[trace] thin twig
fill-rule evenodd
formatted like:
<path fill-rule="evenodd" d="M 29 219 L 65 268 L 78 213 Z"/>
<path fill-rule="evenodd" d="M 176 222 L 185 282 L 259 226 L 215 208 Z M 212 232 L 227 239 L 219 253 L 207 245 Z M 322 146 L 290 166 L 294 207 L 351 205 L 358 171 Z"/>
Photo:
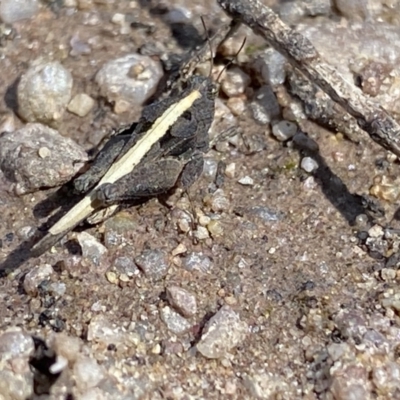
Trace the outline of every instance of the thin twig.
<path fill-rule="evenodd" d="M 359 126 L 370 135 L 373 140 L 400 157 L 400 126 L 383 108 L 375 104 L 363 95 L 361 91 L 342 77 L 336 69 L 324 62 L 309 40 L 283 23 L 277 15 L 269 8 L 265 6 L 258 0 L 217 0 L 219 4 L 233 20 L 247 25 L 257 34 L 263 37 L 273 47 L 288 58 L 289 62 L 308 77 L 312 82 L 316 84 L 358 121 Z"/>

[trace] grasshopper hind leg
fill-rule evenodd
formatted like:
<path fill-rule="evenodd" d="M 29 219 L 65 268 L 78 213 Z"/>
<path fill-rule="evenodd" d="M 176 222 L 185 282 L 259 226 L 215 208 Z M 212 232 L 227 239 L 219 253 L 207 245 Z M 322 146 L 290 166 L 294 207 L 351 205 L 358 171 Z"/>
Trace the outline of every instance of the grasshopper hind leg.
<path fill-rule="evenodd" d="M 80 194 L 86 193 L 89 190 L 96 185 L 120 154 L 125 145 L 131 137 L 131 134 L 124 134 L 112 137 L 105 145 L 101 151 L 97 155 L 90 167 L 85 173 L 74 179 L 73 184 L 75 193 Z"/>
<path fill-rule="evenodd" d="M 109 205 L 121 202 L 137 200 L 141 198 L 156 196 L 166 192 L 175 186 L 182 170 L 182 164 L 179 160 L 172 158 L 165 158 L 143 166 L 138 168 L 132 173 L 125 176 L 114 183 L 107 183 L 98 188 L 97 199 L 101 201 L 104 205 Z"/>

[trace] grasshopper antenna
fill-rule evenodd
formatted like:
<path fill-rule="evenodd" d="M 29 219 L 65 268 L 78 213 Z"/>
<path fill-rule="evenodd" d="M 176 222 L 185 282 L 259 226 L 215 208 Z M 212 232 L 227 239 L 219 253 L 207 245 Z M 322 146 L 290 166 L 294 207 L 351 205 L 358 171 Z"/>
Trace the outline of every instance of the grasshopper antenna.
<path fill-rule="evenodd" d="M 207 27 L 203 16 L 201 16 L 201 20 L 206 36 L 207 41 L 209 45 L 210 51 L 210 63 L 209 78 L 211 78 L 213 66 L 214 66 L 214 57 L 212 45 L 212 42 L 208 33 Z"/>
<path fill-rule="evenodd" d="M 224 72 L 228 69 L 229 66 L 233 64 L 233 62 L 238 56 L 243 49 L 245 45 L 246 41 L 247 38 L 245 37 L 239 49 L 235 55 L 225 66 L 218 75 L 216 82 L 219 83 L 219 80 Z"/>

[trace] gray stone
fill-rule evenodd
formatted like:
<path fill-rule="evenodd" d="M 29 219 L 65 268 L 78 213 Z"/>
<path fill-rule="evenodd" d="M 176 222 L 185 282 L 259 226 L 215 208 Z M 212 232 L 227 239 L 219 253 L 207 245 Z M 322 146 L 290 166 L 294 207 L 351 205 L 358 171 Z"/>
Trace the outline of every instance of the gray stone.
<path fill-rule="evenodd" d="M 253 101 L 251 102 L 250 107 L 252 111 L 254 119 L 261 124 L 267 124 L 279 116 L 280 112 L 280 107 L 277 100 L 275 95 L 271 87 L 267 85 L 264 85 L 255 92 Z"/>
<path fill-rule="evenodd" d="M 26 293 L 32 296 L 37 294 L 38 287 L 42 281 L 49 279 L 54 272 L 53 267 L 49 264 L 39 264 L 32 268 L 26 275 L 24 279 L 23 286 Z"/>
<path fill-rule="evenodd" d="M 34 350 L 34 345 L 32 337 L 25 332 L 17 328 L 5 332 L 0 335 L 0 360 L 9 360 L 20 357 L 25 358 L 29 358 L 33 354 Z"/>
<path fill-rule="evenodd" d="M 48 62 L 41 60 L 37 60 L 32 65 L 22 76 L 17 88 L 18 112 L 22 119 L 29 122 L 41 122 L 46 124 L 53 125 L 59 121 L 62 117 L 70 100 L 73 82 L 71 73 L 57 61 Z"/>
<path fill-rule="evenodd" d="M 114 269 L 121 274 L 125 274 L 129 277 L 131 277 L 138 274 L 140 272 L 139 271 L 134 261 L 129 257 L 125 256 L 117 257 L 114 263 Z"/>
<path fill-rule="evenodd" d="M 0 387 L 1 399 L 8 400 L 25 400 L 33 397 L 33 373 L 27 373 L 23 375 L 17 375 L 12 371 L 6 370 L 2 370 L 0 373 Z"/>
<path fill-rule="evenodd" d="M 86 116 L 91 110 L 94 106 L 95 102 L 90 96 L 84 93 L 80 93 L 73 97 L 69 104 L 68 105 L 68 111 L 69 111 L 74 114 L 79 116 L 82 117 Z"/>
<path fill-rule="evenodd" d="M 96 360 L 92 358 L 88 357 L 80 357 L 75 363 L 73 369 L 76 384 L 79 389 L 87 389 L 91 388 L 96 387 L 103 378 L 105 374 L 102 368 L 98 364 Z"/>
<path fill-rule="evenodd" d="M 340 13 L 344 16 L 349 19 L 353 19 L 364 20 L 369 18 L 374 15 L 378 14 L 382 9 L 382 4 L 385 3 L 380 0 L 370 0 L 366 1 L 358 0 L 335 0 L 334 3 Z"/>
<path fill-rule="evenodd" d="M 116 345 L 123 342 L 126 338 L 123 332 L 122 333 L 120 328 L 113 324 L 107 319 L 105 315 L 100 314 L 94 316 L 91 320 L 88 326 L 87 336 L 87 340 L 99 343 L 108 344 L 114 344 Z"/>
<path fill-rule="evenodd" d="M 197 306 L 196 297 L 191 293 L 184 289 L 177 286 L 171 286 L 166 288 L 166 292 L 167 298 L 172 307 L 173 307 L 181 314 L 185 317 L 191 317 L 195 315 L 197 311 Z"/>
<path fill-rule="evenodd" d="M 150 278 L 154 280 L 159 280 L 163 278 L 167 274 L 169 266 L 167 261 L 167 257 L 165 252 L 161 250 L 156 249 L 152 250 L 144 250 L 140 256 L 136 257 L 135 261 L 138 266 L 144 273 L 146 277 Z"/>
<path fill-rule="evenodd" d="M 196 270 L 201 272 L 206 273 L 211 269 L 212 263 L 210 258 L 201 252 L 192 252 L 185 257 L 183 258 L 183 262 L 182 264 L 185 269 L 189 271 L 191 271 Z"/>
<path fill-rule="evenodd" d="M 244 386 L 247 388 L 251 395 L 253 399 L 263 400 L 267 400 L 279 398 L 290 398 L 289 392 L 290 393 L 288 384 L 283 377 L 277 374 L 270 372 L 259 371 L 249 374 L 244 374 L 242 378 Z"/>
<path fill-rule="evenodd" d="M 70 138 L 63 137 L 55 130 L 40 124 L 27 124 L 26 126 L 16 131 L 8 133 L 4 133 L 0 135 L 0 167 L 7 179 L 16 183 L 16 193 L 21 194 L 32 192 L 44 187 L 53 187 L 61 185 L 70 180 L 82 167 L 88 158 L 86 152 Z"/>
<path fill-rule="evenodd" d="M 167 306 L 160 310 L 160 316 L 162 320 L 167 326 L 168 330 L 176 334 L 182 334 L 190 329 L 191 325 L 186 319 Z"/>
<path fill-rule="evenodd" d="M 2 0 L 0 3 L 0 18 L 3 22 L 11 24 L 18 21 L 31 18 L 38 12 L 39 8 L 39 4 L 38 0 Z"/>
<path fill-rule="evenodd" d="M 304 157 L 301 161 L 301 168 L 307 172 L 310 173 L 316 170 L 319 166 L 318 164 L 313 158 L 309 157 Z"/>
<path fill-rule="evenodd" d="M 274 222 L 279 220 L 283 218 L 281 214 L 267 207 L 263 206 L 253 206 L 248 209 L 248 212 L 253 215 L 254 215 L 259 218 L 266 222 L 270 222 L 272 221 Z"/>
<path fill-rule="evenodd" d="M 251 80 L 248 74 L 247 74 L 238 67 L 233 67 L 227 71 L 226 76 L 221 84 L 221 90 L 229 97 L 239 96 L 244 93 L 249 84 L 250 84 Z"/>
<path fill-rule="evenodd" d="M 228 306 L 223 306 L 207 323 L 204 329 L 200 340 L 197 346 L 198 351 L 205 357 L 214 359 L 222 357 L 232 349 L 243 341 L 248 330 L 247 324 L 241 320 L 238 314 Z"/>
<path fill-rule="evenodd" d="M 292 122 L 284 120 L 281 121 L 273 125 L 272 130 L 272 132 L 276 139 L 282 142 L 286 141 L 290 139 L 296 134 L 297 130 L 298 129 L 296 124 Z"/>
<path fill-rule="evenodd" d="M 99 265 L 102 257 L 108 250 L 105 246 L 101 244 L 98 240 L 91 235 L 86 232 L 79 232 L 77 236 L 78 241 L 82 249 L 82 256 L 91 260 L 94 264 Z"/>
<path fill-rule="evenodd" d="M 272 48 L 268 48 L 259 58 L 257 58 L 254 64 L 254 67 L 261 76 L 265 83 L 266 83 L 273 87 L 280 84 L 283 84 L 286 78 L 286 73 L 285 68 L 286 58 L 276 50 Z"/>

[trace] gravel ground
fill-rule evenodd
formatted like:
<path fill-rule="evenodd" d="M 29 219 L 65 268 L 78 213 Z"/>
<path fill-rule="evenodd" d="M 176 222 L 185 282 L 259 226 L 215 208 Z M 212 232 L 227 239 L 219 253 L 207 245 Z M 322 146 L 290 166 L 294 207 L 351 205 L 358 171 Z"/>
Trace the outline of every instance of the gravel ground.
<path fill-rule="evenodd" d="M 207 156 L 204 174 L 186 194 L 178 191 L 124 210 L 99 225 L 81 227 L 38 259 L 26 259 L 26 251 L 35 238 L 35 230 L 70 199 L 66 190 L 52 188 L 71 179 L 87 160 L 86 154 L 113 129 L 138 119 L 144 103 L 151 100 L 171 54 L 183 54 L 198 43 L 203 31 L 199 15 L 204 15 L 207 26 L 211 30 L 227 19 L 214 0 L 132 0 L 3 0 L 0 5 L 0 85 L 3 95 L 0 100 L 0 251 L 0 300 L 0 400 L 49 399 L 400 399 L 400 293 L 399 166 L 396 157 L 376 145 L 335 105 L 286 66 L 285 59 L 244 28 L 220 50 L 220 56 L 233 56 L 247 35 L 246 47 L 223 75 L 211 138 L 234 126 L 239 133 L 216 144 Z M 320 53 L 360 90 L 382 105 L 400 122 L 400 2 L 395 0 L 343 1 L 264 1 L 312 41 Z M 217 77 L 223 66 L 215 63 L 213 74 Z"/>

